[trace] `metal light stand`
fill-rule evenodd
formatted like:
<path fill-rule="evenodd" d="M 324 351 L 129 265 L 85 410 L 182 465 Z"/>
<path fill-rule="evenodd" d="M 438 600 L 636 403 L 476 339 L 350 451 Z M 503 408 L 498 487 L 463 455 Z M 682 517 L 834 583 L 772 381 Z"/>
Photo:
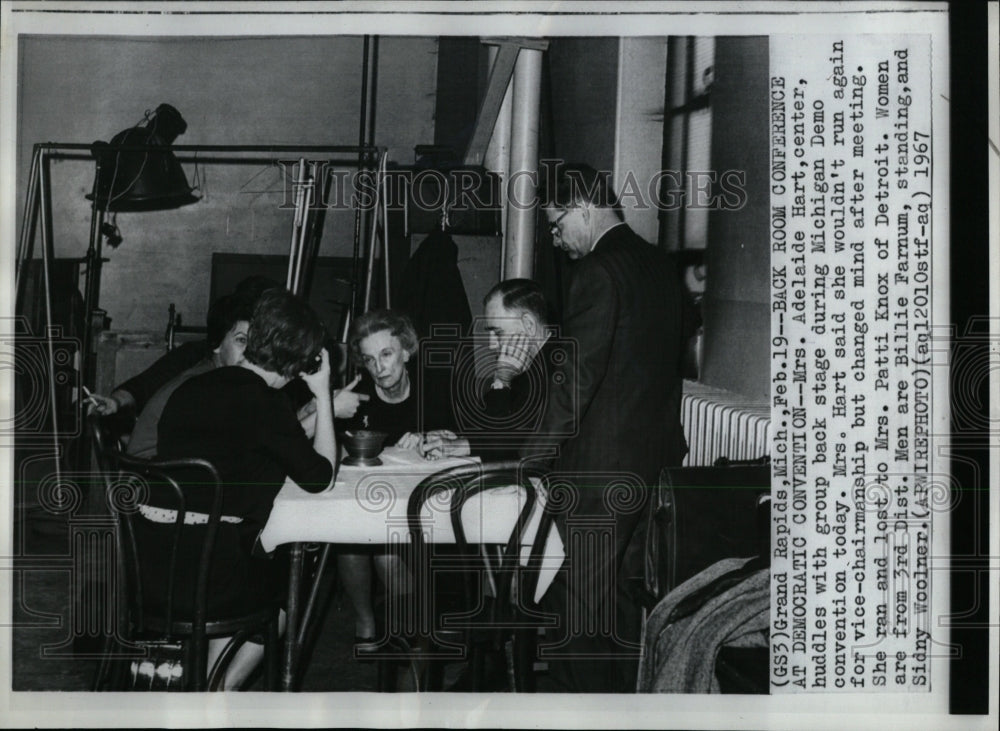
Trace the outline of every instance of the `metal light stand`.
<path fill-rule="evenodd" d="M 61 451 L 59 421 L 57 410 L 55 374 L 52 365 L 54 351 L 50 265 L 54 250 L 52 236 L 52 208 L 49 167 L 50 159 L 54 157 L 90 159 L 91 144 L 49 142 L 34 145 L 29 173 L 21 232 L 18 244 L 15 279 L 15 300 L 18 311 L 23 306 L 22 299 L 28 263 L 33 257 L 37 223 L 41 218 L 42 257 L 45 294 L 46 338 L 50 366 L 48 370 L 48 393 L 52 424 L 52 440 L 57 456 L 57 478 Z M 173 145 L 170 149 L 175 153 L 214 153 L 219 156 L 213 160 L 228 163 L 242 162 L 247 159 L 274 162 L 287 160 L 289 155 L 311 152 L 327 155 L 355 155 L 358 162 L 338 161 L 345 165 L 366 165 L 377 154 L 385 161 L 385 148 L 367 145 L 334 146 L 284 145 Z M 94 360 L 90 351 L 93 331 L 93 313 L 99 306 L 102 239 L 101 227 L 104 212 L 96 201 L 91 208 L 92 216 L 86 261 L 84 338 L 81 344 L 79 369 L 84 383 L 93 382 Z M 121 151 L 162 152 L 162 145 L 122 145 L 115 148 Z M 306 261 L 304 248 L 301 244 L 297 268 L 300 274 L 311 270 L 311 261 Z M 83 399 L 77 398 L 77 423 L 82 424 Z M 308 253 L 311 260 L 318 252 L 318 246 L 310 246 Z M 358 283 L 356 279 L 352 284 L 352 300 L 357 297 Z M 94 185 L 95 192 L 101 172 L 98 163 Z M 355 246 L 360 249 L 360 232 Z"/>
<path fill-rule="evenodd" d="M 18 250 L 20 258 L 16 265 L 15 300 L 16 305 L 21 304 L 21 290 L 28 261 L 33 257 L 35 227 L 40 213 L 41 226 L 43 274 L 45 296 L 44 300 L 46 317 L 45 337 L 48 357 L 47 380 L 51 421 L 51 433 L 54 455 L 55 475 L 57 482 L 61 483 L 61 453 L 59 421 L 56 397 L 55 365 L 54 354 L 50 260 L 54 255 L 49 179 L 49 161 L 46 152 L 36 147 L 33 154 L 25 206 L 25 219 L 22 225 L 22 235 Z"/>
<path fill-rule="evenodd" d="M 80 366 L 82 382 L 94 390 L 95 380 L 94 365 L 92 355 L 93 321 L 94 313 L 99 301 L 102 261 L 102 230 L 104 218 L 104 212 L 99 204 L 99 188 L 101 173 L 101 156 L 95 158 L 95 171 L 91 212 L 90 240 L 85 258 L 84 313 L 84 328 L 81 346 L 81 361 Z M 78 418 L 82 419 L 82 398 L 77 398 L 79 407 Z"/>

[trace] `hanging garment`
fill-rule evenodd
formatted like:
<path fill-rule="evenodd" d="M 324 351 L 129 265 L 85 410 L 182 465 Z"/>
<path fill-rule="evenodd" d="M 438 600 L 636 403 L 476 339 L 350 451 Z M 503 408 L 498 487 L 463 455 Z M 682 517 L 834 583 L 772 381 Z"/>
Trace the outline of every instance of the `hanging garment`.
<path fill-rule="evenodd" d="M 672 590 L 654 609 L 646 623 L 643 657 L 640 664 L 638 692 L 719 693 L 720 689 L 716 674 L 716 661 L 722 647 L 767 647 L 770 603 L 769 570 L 757 558 L 721 560 Z"/>
<path fill-rule="evenodd" d="M 451 235 L 444 231 L 434 231 L 423 240 L 408 262 L 403 275 L 398 300 L 398 307 L 409 314 L 420 337 L 428 337 L 434 325 L 459 325 L 461 335 L 467 334 L 473 320 L 467 296 L 457 263 L 458 248 Z"/>

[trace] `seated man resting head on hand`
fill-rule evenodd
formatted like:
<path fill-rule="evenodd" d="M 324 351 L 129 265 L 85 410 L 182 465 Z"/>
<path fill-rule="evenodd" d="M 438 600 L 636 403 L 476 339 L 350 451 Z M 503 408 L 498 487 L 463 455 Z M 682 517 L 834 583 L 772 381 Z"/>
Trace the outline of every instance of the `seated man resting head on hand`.
<path fill-rule="evenodd" d="M 528 279 L 508 279 L 494 286 L 483 299 L 485 326 L 489 336 L 489 347 L 496 355 L 493 372 L 483 396 L 485 415 L 494 426 L 490 431 L 458 436 L 450 432 L 427 432 L 420 451 L 428 459 L 474 454 L 485 459 L 501 459 L 516 458 L 519 444 L 533 432 L 539 416 L 544 410 L 549 387 L 549 359 L 544 352 L 549 347 L 551 330 L 548 321 L 548 308 L 543 292 L 537 283 Z M 470 415 L 469 422 L 482 423 L 483 419 Z M 457 404 L 458 409 L 474 408 L 469 404 Z"/>

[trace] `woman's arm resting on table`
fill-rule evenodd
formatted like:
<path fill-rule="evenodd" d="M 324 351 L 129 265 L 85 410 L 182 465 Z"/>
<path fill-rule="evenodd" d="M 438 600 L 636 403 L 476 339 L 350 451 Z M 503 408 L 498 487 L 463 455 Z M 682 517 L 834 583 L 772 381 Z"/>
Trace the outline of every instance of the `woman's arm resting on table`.
<path fill-rule="evenodd" d="M 458 437 L 452 432 L 429 432 L 418 448 L 423 458 L 432 460 L 447 457 L 453 457 L 468 456 L 471 452 L 469 439 Z"/>

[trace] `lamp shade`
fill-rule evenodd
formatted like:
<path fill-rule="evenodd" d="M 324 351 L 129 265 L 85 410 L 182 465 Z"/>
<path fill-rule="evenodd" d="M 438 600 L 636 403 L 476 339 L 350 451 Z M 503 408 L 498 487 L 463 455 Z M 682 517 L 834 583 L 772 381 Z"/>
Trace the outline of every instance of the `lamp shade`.
<path fill-rule="evenodd" d="M 186 130 L 187 125 L 178 110 L 167 104 L 160 104 L 144 125 L 130 128 L 119 133 L 108 143 L 97 141 L 91 147 L 92 155 L 100 162 L 96 191 L 98 205 L 112 212 L 149 211 L 176 208 L 199 200 L 190 187 L 180 163 L 169 148 L 175 139 Z M 163 150 L 133 150 L 120 148 L 141 145 L 155 146 Z M 85 196 L 94 201 L 94 193 Z"/>

